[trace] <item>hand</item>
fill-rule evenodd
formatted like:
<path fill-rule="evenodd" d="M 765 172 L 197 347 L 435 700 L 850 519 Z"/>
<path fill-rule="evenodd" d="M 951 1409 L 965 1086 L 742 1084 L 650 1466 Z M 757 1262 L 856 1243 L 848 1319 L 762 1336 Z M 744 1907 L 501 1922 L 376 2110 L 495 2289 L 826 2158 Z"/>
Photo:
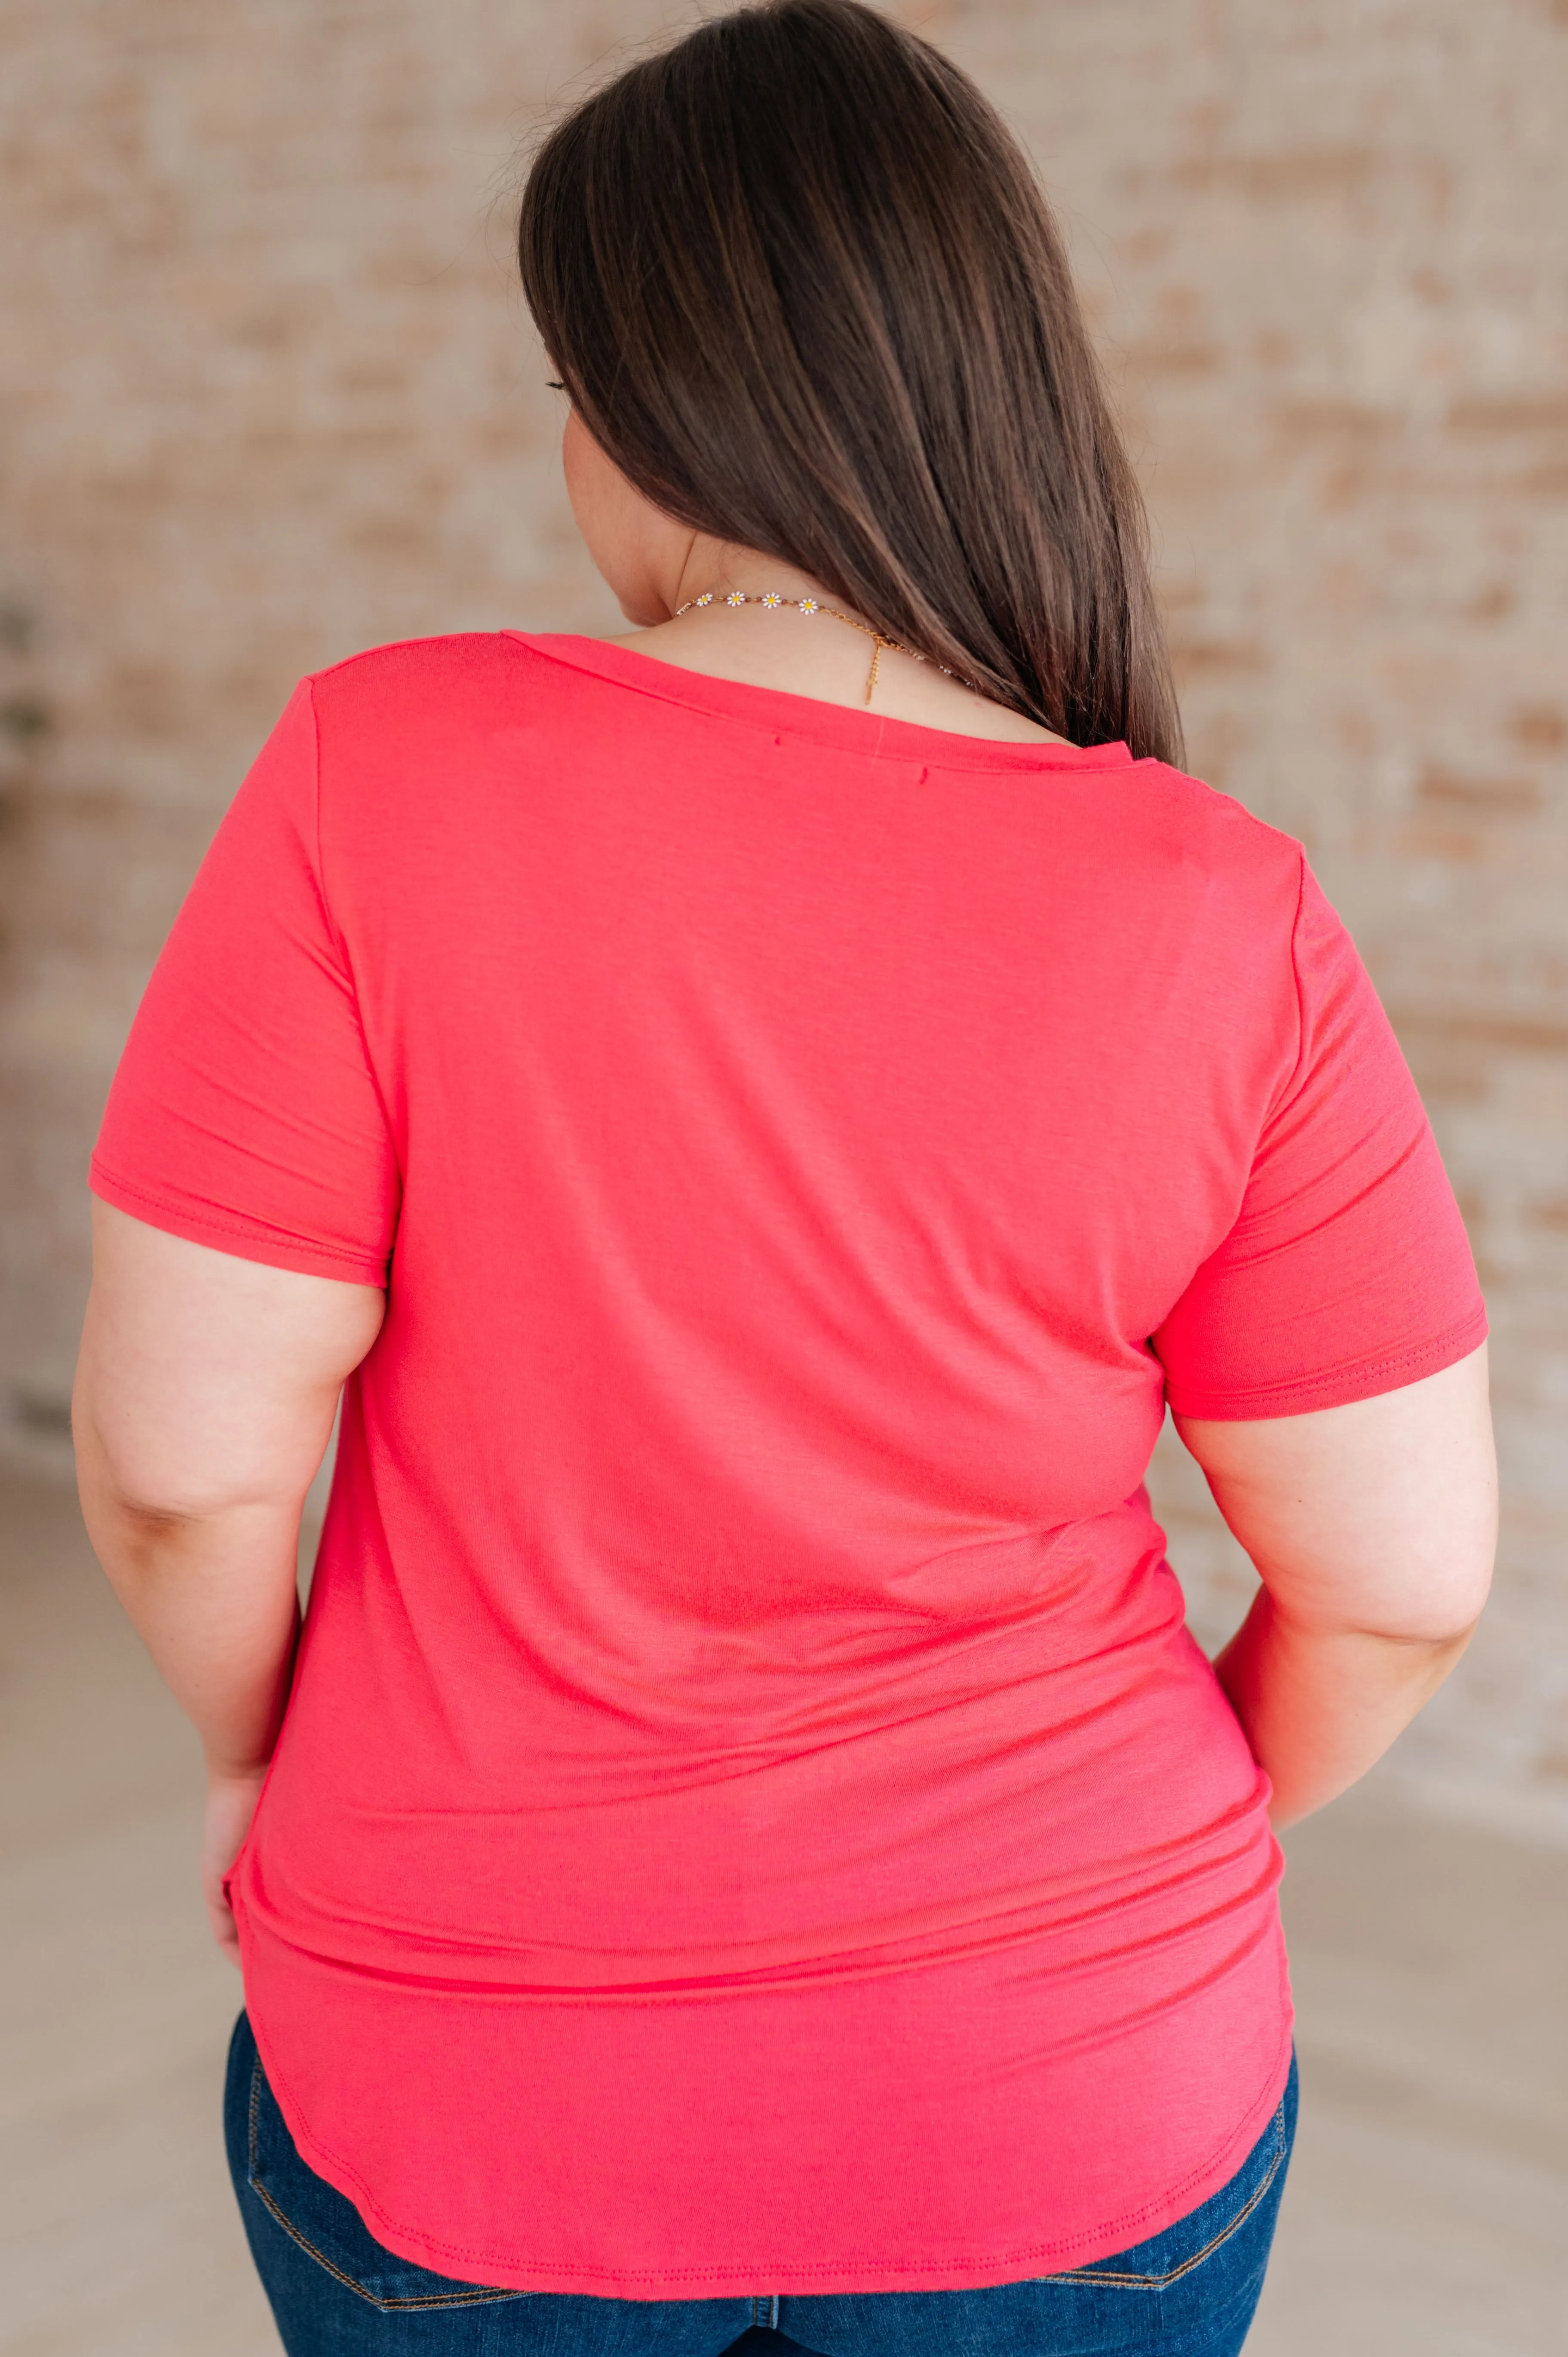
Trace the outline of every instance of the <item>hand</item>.
<path fill-rule="evenodd" d="M 209 1920 L 217 1945 L 238 1969 L 241 1959 L 234 1917 L 223 1890 L 223 1881 L 248 1834 L 267 1771 L 264 1764 L 242 1770 L 209 1769 L 201 1855 L 201 1878 Z"/>

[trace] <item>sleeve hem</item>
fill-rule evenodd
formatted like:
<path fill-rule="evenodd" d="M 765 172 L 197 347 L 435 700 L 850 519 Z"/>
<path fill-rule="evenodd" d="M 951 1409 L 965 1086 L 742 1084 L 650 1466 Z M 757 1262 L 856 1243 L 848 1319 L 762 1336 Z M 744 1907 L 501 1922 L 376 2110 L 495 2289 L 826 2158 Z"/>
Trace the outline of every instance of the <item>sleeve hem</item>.
<path fill-rule="evenodd" d="M 296 1273 L 384 1287 L 387 1281 L 387 1261 L 333 1248 L 218 1212 L 209 1207 L 198 1210 L 174 1196 L 148 1191 L 111 1173 L 95 1155 L 90 1168 L 90 1189 L 100 1200 L 161 1231 L 248 1261 Z"/>
<path fill-rule="evenodd" d="M 1205 1421 L 1261 1421 L 1315 1412 L 1396 1391 L 1439 1372 L 1470 1355 L 1488 1336 L 1486 1309 L 1478 1305 L 1457 1324 L 1418 1346 L 1317 1375 L 1240 1390 L 1208 1391 L 1167 1383 L 1167 1402 L 1174 1414 Z"/>

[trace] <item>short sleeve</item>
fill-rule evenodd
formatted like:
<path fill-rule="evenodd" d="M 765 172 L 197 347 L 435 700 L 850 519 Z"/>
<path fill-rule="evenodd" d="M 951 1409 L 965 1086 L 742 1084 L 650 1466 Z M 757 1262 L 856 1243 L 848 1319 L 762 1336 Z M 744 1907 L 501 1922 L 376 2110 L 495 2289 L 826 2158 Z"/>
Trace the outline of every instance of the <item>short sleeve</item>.
<path fill-rule="evenodd" d="M 400 1204 L 397 1159 L 363 1037 L 352 976 L 327 901 L 318 850 L 317 727 L 309 682 L 297 689 L 220 827 L 150 980 L 111 1090 L 91 1171 L 93 1192 L 137 1219 L 210 1247 L 287 1270 L 383 1285 Z"/>
<path fill-rule="evenodd" d="M 1299 1015 L 1298 1054 L 1262 1126 L 1239 1217 L 1153 1337 L 1173 1410 L 1197 1418 L 1240 1420 L 1301 1414 L 1398 1389 L 1458 1361 L 1486 1339 L 1487 1320 L 1467 1237 L 1420 1098 L 1387 1018 L 1348 933 L 1305 865 L 1292 950 Z"/>

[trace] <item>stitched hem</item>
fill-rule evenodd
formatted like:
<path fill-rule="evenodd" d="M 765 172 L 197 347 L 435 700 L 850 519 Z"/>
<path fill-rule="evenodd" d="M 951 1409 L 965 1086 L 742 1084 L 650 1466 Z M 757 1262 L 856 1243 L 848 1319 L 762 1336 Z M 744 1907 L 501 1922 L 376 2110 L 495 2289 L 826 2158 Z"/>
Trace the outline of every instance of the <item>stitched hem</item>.
<path fill-rule="evenodd" d="M 112 1172 L 95 1153 L 90 1164 L 90 1189 L 102 1200 L 167 1232 L 230 1252 L 232 1255 L 294 1272 L 384 1286 L 387 1280 L 387 1262 L 302 1240 L 297 1242 L 267 1230 L 205 1211 L 194 1210 L 178 1198 L 145 1189 Z"/>
<path fill-rule="evenodd" d="M 1488 1324 L 1484 1308 L 1477 1308 L 1439 1336 L 1399 1352 L 1384 1354 L 1372 1361 L 1315 1377 L 1237 1392 L 1208 1393 L 1167 1385 L 1167 1400 L 1174 1413 L 1198 1420 L 1227 1421 L 1267 1420 L 1349 1404 L 1395 1391 L 1458 1362 L 1487 1339 Z"/>
<path fill-rule="evenodd" d="M 488 2277 L 536 2278 L 502 2287 L 521 2291 L 555 2289 L 619 2298 L 749 2297 L 759 2276 L 795 2293 L 979 2288 L 1048 2276 L 1053 2263 L 1098 2244 L 1105 2257 L 1162 2231 L 1219 2192 L 1260 2137 L 1279 2104 L 1289 2075 L 1294 2028 L 1287 2004 L 1281 2044 L 1262 2092 L 1213 2155 L 1161 2195 L 1090 2228 L 990 2255 L 953 2254 L 940 2259 L 885 2258 L 855 2252 L 832 2260 L 797 2262 L 762 2256 L 712 2266 L 600 2267 L 476 2249 L 408 2229 L 388 2216 L 355 2167 L 324 2145 L 311 2130 L 287 2082 L 263 2054 L 265 2072 L 303 2158 L 357 2208 L 370 2230 L 392 2254 L 438 2273 L 482 2268 Z M 252 2027 L 261 2052 L 262 2032 L 252 2015 Z"/>
<path fill-rule="evenodd" d="M 1126 774 L 1140 766 L 1122 739 L 1087 748 L 984 737 L 907 721 L 786 690 L 767 688 L 710 673 L 693 672 L 635 650 L 573 632 L 528 632 L 508 628 L 496 634 L 544 661 L 678 708 L 730 723 L 776 742 L 788 738 L 826 742 L 848 752 L 936 770 L 1026 775 L 1050 770 L 1069 775 Z"/>
<path fill-rule="evenodd" d="M 530 2296 L 507 2287 L 476 2287 L 428 2294 L 402 2296 L 373 2294 L 328 2257 L 289 2218 L 258 2175 L 258 2115 L 263 2076 L 259 2052 L 252 2067 L 248 2114 L 249 2141 L 247 2183 L 281 2230 L 333 2279 L 381 2311 L 459 2308 L 499 2303 Z"/>
<path fill-rule="evenodd" d="M 1210 2241 L 1177 2266 L 1159 2275 L 1090 2266 L 1038 2278 L 1041 2282 L 1101 2284 L 1117 2288 L 1162 2290 L 1190 2274 L 1227 2243 L 1243 2226 L 1267 2195 L 1285 2163 L 1284 2105 L 1283 2100 L 1271 2123 L 1275 2131 L 1274 2148 L 1265 2175 L 1240 2209 Z"/>

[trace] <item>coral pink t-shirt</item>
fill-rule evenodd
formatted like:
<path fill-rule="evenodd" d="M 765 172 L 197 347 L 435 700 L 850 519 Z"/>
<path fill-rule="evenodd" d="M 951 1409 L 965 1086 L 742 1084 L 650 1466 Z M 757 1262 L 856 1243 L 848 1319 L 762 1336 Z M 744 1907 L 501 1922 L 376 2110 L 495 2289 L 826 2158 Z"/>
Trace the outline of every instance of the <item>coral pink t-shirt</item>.
<path fill-rule="evenodd" d="M 1353 948 L 1292 842 L 1202 783 L 1125 750 L 992 743 L 682 671 L 613 645 L 501 632 L 381 649 L 302 684 L 223 823 L 145 995 L 92 1166 L 97 1193 L 156 1227 L 273 1266 L 389 1286 L 384 1329 L 345 1394 L 339 1455 L 295 1690 L 271 1779 L 232 1880 L 255 2034 L 298 2147 L 393 2251 L 447 2275 L 503 2287 L 651 2298 L 976 2287 L 1086 2264 L 1163 2229 L 1232 2175 L 1282 2094 L 1291 2024 L 1264 1783 L 1185 1616 L 1142 1482 L 1166 1402 L 1199 1418 L 1288 1415 L 1398 1388 L 1469 1353 L 1486 1329 L 1466 1240 L 1414 1089 Z"/>

